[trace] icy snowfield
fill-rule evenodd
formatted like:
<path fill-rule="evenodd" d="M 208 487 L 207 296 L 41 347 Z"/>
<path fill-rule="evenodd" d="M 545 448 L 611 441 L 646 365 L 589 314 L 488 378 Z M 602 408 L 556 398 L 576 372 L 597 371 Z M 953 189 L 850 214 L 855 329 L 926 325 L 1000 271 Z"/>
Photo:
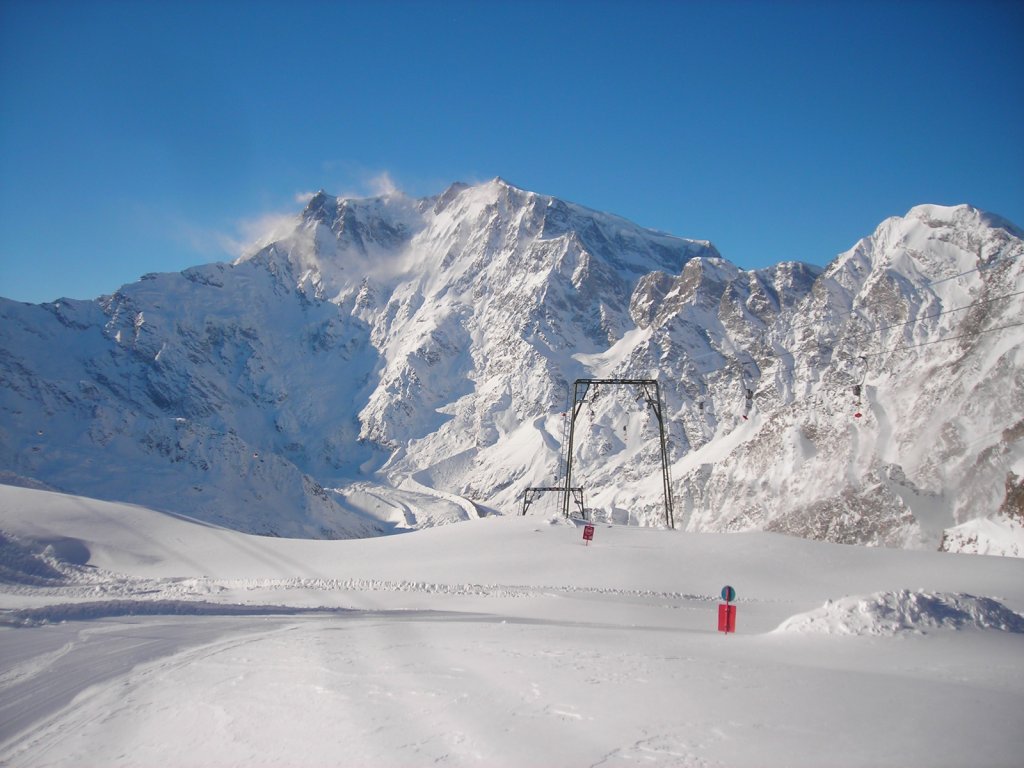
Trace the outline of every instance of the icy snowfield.
<path fill-rule="evenodd" d="M 1024 560 L 844 546 L 763 533 L 699 534 L 599 525 L 592 545 L 584 546 L 580 529 L 540 509 L 537 516 L 478 520 L 377 539 L 329 541 L 259 538 L 147 509 L 0 485 L 0 764 L 16 766 L 419 766 L 433 764 L 499 766 L 1020 766 L 1024 740 Z M 738 633 L 716 633 L 718 594 L 726 583 L 738 592 Z"/>

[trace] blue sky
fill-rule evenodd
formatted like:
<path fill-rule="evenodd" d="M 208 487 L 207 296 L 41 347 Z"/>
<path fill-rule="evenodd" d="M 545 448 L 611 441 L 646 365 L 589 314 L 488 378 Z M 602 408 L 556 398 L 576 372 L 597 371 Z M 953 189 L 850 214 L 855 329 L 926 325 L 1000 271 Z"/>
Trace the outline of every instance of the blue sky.
<path fill-rule="evenodd" d="M 752 268 L 794 258 L 824 264 L 884 220 L 920 203 L 971 203 L 1024 225 L 1024 5 L 1020 2 L 472 2 L 135 2 L 0 0 L 0 296 L 26 301 L 96 297 L 148 273 L 233 258 L 239 245 L 281 214 L 298 212 L 304 192 L 366 195 L 395 186 L 414 196 L 437 194 L 454 180 L 474 182 L 500 176 L 521 187 L 566 199 L 681 236 L 709 239 L 733 262 Z"/>

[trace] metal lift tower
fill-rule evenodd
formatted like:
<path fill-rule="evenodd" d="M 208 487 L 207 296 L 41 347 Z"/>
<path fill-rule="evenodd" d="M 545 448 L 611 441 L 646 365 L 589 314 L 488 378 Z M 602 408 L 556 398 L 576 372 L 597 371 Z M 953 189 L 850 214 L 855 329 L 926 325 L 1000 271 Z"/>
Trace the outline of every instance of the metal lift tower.
<path fill-rule="evenodd" d="M 575 423 L 580 410 L 585 402 L 591 387 L 602 385 L 625 385 L 639 388 L 641 394 L 653 411 L 658 422 L 663 481 L 665 520 L 667 528 L 674 528 L 674 516 L 672 506 L 671 484 L 663 412 L 658 381 L 653 379 L 576 379 L 574 386 L 573 400 L 570 415 L 566 453 L 566 468 L 564 478 L 563 515 L 569 517 L 570 495 L 572 488 L 572 471 Z"/>

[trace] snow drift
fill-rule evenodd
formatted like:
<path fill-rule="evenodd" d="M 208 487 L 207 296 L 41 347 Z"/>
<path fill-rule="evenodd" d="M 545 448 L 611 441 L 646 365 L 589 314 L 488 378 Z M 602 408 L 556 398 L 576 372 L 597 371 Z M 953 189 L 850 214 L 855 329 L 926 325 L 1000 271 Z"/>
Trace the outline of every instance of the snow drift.
<path fill-rule="evenodd" d="M 892 592 L 880 592 L 865 596 L 852 596 L 826 602 L 821 608 L 791 617 L 781 624 L 776 631 L 782 633 L 828 634 L 843 635 L 878 635 L 891 636 L 903 632 L 923 634 L 937 630 L 990 629 L 1024 634 L 1024 616 L 1013 611 L 994 598 L 973 596 L 968 594 L 899 590 Z"/>

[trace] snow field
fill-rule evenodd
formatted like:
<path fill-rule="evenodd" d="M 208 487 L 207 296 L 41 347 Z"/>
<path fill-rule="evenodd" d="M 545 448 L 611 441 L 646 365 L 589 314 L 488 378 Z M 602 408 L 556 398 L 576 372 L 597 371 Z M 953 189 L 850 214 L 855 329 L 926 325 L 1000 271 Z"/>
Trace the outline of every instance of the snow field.
<path fill-rule="evenodd" d="M 1021 714 L 1024 697 L 1024 564 L 1016 559 L 849 547 L 760 533 L 707 535 L 599 525 L 592 545 L 584 546 L 577 526 L 545 517 L 489 518 L 378 539 L 329 542 L 260 538 L 133 506 L 0 486 L 1 619 L 12 626 L 0 628 L 0 763 L 19 766 L 466 765 L 507 766 L 621 765 L 714 766 L 1017 765 L 1024 743 Z M 717 593 L 726 582 L 738 590 L 738 634 L 716 633 Z"/>
<path fill-rule="evenodd" d="M 779 643 L 777 638 L 707 635 L 696 637 L 652 630 L 509 621 L 486 617 L 412 615 L 347 619 L 264 619 L 234 625 L 223 619 L 96 621 L 91 632 L 118 633 L 131 659 L 140 653 L 125 644 L 147 637 L 197 635 L 198 646 L 140 663 L 86 689 L 68 707 L 0 752 L 15 765 L 88 765 L 422 765 L 439 761 L 457 765 L 907 765 L 1014 765 L 1020 695 L 1019 636 L 943 637 L 938 644 Z M 8 632 L 60 633 L 76 649 L 74 624 Z M 203 642 L 210 621 L 220 622 L 223 639 Z"/>

